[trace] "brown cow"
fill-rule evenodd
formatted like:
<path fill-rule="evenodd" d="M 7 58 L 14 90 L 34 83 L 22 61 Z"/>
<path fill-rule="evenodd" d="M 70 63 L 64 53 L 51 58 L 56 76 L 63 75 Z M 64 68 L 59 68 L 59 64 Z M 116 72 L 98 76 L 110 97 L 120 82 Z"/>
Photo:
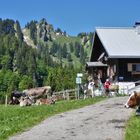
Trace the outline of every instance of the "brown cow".
<path fill-rule="evenodd" d="M 136 106 L 140 106 L 140 92 L 138 92 L 134 91 L 130 96 L 125 105 L 126 108 L 135 108 Z"/>
<path fill-rule="evenodd" d="M 55 104 L 55 100 L 51 98 L 49 99 L 45 99 L 41 98 L 36 101 L 36 105 L 46 105 Z"/>

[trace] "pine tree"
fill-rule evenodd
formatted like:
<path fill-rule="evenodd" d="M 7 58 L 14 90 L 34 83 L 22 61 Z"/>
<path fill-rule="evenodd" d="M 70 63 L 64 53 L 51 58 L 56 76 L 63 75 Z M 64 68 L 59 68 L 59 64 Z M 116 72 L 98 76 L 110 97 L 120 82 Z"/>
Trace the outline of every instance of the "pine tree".
<path fill-rule="evenodd" d="M 80 50 L 81 46 L 80 46 L 79 42 L 75 42 L 75 48 L 74 46 L 75 50 L 74 49 L 75 53 L 75 56 L 79 58 L 80 56 Z"/>
<path fill-rule="evenodd" d="M 65 42 L 62 48 L 62 57 L 65 58 L 67 57 L 67 46 Z"/>
<path fill-rule="evenodd" d="M 55 42 L 54 41 L 50 49 L 50 54 L 54 56 L 55 56 L 55 55 L 58 50 L 58 44 Z"/>
<path fill-rule="evenodd" d="M 72 60 L 71 54 L 68 54 L 67 58 L 70 63 Z"/>
<path fill-rule="evenodd" d="M 20 43 L 24 42 L 23 41 L 23 36 L 19 22 L 20 21 L 16 21 L 16 26 L 17 36 Z"/>
<path fill-rule="evenodd" d="M 70 52 L 73 53 L 74 51 L 74 46 L 72 42 L 69 43 L 70 48 Z"/>

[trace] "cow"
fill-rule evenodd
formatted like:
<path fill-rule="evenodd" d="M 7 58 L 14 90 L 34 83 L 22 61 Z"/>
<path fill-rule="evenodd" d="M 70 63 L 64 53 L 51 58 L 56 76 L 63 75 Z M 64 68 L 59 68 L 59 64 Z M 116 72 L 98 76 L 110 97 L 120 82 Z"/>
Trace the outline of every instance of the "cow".
<path fill-rule="evenodd" d="M 80 94 L 81 92 L 84 96 L 84 99 L 86 99 L 88 90 L 88 83 L 85 83 L 83 86 L 82 83 L 79 87 Z"/>
<path fill-rule="evenodd" d="M 126 108 L 133 108 L 138 107 L 136 111 L 136 115 L 140 116 L 140 92 L 135 91 L 131 94 L 130 95 L 130 96 L 125 105 Z"/>
<path fill-rule="evenodd" d="M 27 89 L 22 92 L 25 92 L 27 96 L 37 98 L 44 96 L 50 93 L 51 93 L 51 87 L 49 86 L 43 86 L 45 87 L 40 87 L 28 89 Z"/>
<path fill-rule="evenodd" d="M 95 96 L 94 93 L 95 83 L 92 81 L 90 81 L 88 85 L 88 90 L 90 91 L 92 98 Z"/>
<path fill-rule="evenodd" d="M 125 105 L 126 108 L 135 108 L 136 106 L 140 106 L 140 92 L 135 91 L 131 94 L 130 95 Z"/>
<path fill-rule="evenodd" d="M 95 86 L 93 81 L 90 81 L 90 82 L 83 84 L 85 85 L 80 85 L 79 89 L 81 93 L 85 94 L 84 95 L 84 99 L 86 99 L 88 94 L 90 94 L 92 98 L 95 96 L 94 93 L 94 88 Z"/>
<path fill-rule="evenodd" d="M 19 99 L 20 105 L 21 107 L 26 106 L 31 106 L 32 104 L 32 100 L 28 97 L 22 97 Z"/>
<path fill-rule="evenodd" d="M 81 88 L 80 88 L 82 92 L 84 95 L 84 99 L 87 98 L 87 94 L 89 97 L 89 94 L 92 98 L 96 96 L 101 96 L 104 92 L 104 88 L 102 84 L 101 80 L 97 79 L 93 80 L 95 81 L 91 80 L 87 83 L 83 85 L 81 85 Z"/>
<path fill-rule="evenodd" d="M 12 91 L 11 95 L 10 96 L 10 100 L 9 104 L 10 104 L 14 105 L 19 104 L 19 100 L 21 97 L 25 97 L 27 95 L 23 92 L 17 91 Z"/>
<path fill-rule="evenodd" d="M 11 96 L 11 100 L 9 102 L 10 105 L 16 105 L 20 103 L 18 98 L 17 98 L 13 96 L 12 98 Z"/>
<path fill-rule="evenodd" d="M 37 99 L 36 104 L 37 105 L 46 105 L 55 104 L 55 100 L 52 98 L 46 99 L 48 98 L 39 98 L 41 99 Z"/>

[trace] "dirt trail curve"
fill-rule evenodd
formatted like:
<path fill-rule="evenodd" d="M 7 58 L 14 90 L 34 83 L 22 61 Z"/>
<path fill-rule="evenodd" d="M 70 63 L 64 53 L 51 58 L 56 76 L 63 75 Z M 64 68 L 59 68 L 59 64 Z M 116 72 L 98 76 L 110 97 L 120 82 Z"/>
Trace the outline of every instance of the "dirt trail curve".
<path fill-rule="evenodd" d="M 129 117 L 132 111 L 131 109 L 125 109 L 123 104 L 125 103 L 128 97 L 118 97 L 114 98 L 110 98 L 106 100 L 100 102 L 94 105 L 89 106 L 79 109 L 60 114 L 49 118 L 38 125 L 30 129 L 30 130 L 16 136 L 10 138 L 9 140 L 123 140 L 124 138 L 124 134 L 125 124 Z"/>

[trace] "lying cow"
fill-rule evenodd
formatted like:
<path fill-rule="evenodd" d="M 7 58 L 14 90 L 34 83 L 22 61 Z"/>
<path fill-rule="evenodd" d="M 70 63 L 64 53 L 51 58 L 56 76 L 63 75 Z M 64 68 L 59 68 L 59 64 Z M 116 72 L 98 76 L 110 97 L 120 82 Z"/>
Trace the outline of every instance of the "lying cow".
<path fill-rule="evenodd" d="M 14 105 L 19 104 L 19 100 L 21 97 L 25 97 L 27 95 L 23 92 L 17 91 L 12 91 L 11 95 L 10 96 L 10 100 L 9 104 L 10 104 Z"/>
<path fill-rule="evenodd" d="M 129 98 L 126 103 L 125 106 L 127 108 L 133 108 L 138 107 L 138 109 L 136 111 L 136 115 L 140 115 L 140 92 L 138 92 L 134 91 L 129 97 Z"/>
<path fill-rule="evenodd" d="M 26 106 L 31 106 L 32 104 L 32 100 L 28 97 L 21 97 L 19 101 L 20 103 L 20 105 L 21 107 Z"/>
<path fill-rule="evenodd" d="M 13 96 L 12 98 L 11 96 L 11 99 L 9 103 L 11 105 L 15 105 L 19 104 L 19 99 Z"/>
<path fill-rule="evenodd" d="M 49 99 L 45 99 L 41 98 L 36 101 L 36 105 L 46 105 L 55 104 L 55 100 L 51 98 Z"/>

